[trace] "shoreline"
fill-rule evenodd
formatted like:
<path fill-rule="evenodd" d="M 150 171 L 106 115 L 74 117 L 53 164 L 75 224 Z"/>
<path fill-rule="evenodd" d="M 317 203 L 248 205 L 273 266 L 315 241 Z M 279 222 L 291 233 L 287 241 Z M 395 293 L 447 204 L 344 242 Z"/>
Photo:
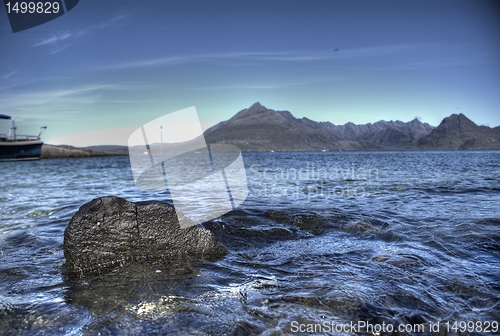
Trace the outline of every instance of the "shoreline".
<path fill-rule="evenodd" d="M 127 154 L 123 154 L 103 151 L 99 151 L 82 148 L 79 148 L 67 145 L 59 145 L 43 144 L 42 147 L 41 159 L 64 158 L 71 158 L 94 157 L 121 156 L 128 156 Z"/>
<path fill-rule="evenodd" d="M 68 145 L 59 145 L 43 144 L 42 147 L 41 159 L 66 158 L 102 157 L 115 156 L 129 156 L 122 148 L 121 152 L 104 151 L 85 148 L 81 148 Z M 303 150 L 242 150 L 241 153 L 302 153 L 306 152 L 319 153 L 333 153 L 378 152 L 439 152 L 443 151 L 448 152 L 460 152 L 471 151 L 475 152 L 484 151 L 497 151 L 500 149 L 492 149 L 478 148 L 476 149 L 381 149 L 349 150 L 313 150 L 309 149 Z"/>

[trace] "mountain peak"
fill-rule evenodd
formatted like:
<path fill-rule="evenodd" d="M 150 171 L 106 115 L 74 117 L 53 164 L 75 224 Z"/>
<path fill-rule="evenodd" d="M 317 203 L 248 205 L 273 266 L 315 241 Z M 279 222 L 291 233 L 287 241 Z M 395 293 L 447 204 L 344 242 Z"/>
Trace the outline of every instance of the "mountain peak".
<path fill-rule="evenodd" d="M 466 127 L 470 128 L 471 127 L 477 127 L 477 125 L 462 113 L 459 114 L 453 114 L 443 119 L 440 125 L 445 126 L 449 125 L 455 127 L 461 128 Z"/>
<path fill-rule="evenodd" d="M 446 119 L 463 119 L 470 120 L 470 119 L 466 117 L 463 113 L 458 113 L 460 114 L 453 113 L 455 114 L 451 114 L 449 117 L 443 118 Z"/>
<path fill-rule="evenodd" d="M 478 125 L 476 124 L 462 113 L 461 112 L 458 116 L 458 119 L 462 121 L 467 121 L 465 122 L 471 123 L 475 125 Z"/>
<path fill-rule="evenodd" d="M 337 150 L 410 149 L 467 149 L 482 148 L 489 149 L 500 148 L 499 127 L 494 129 L 484 126 L 478 126 L 463 114 L 454 114 L 444 119 L 436 129 L 416 118 L 409 122 L 395 121 L 379 121 L 372 123 L 357 125 L 351 122 L 337 126 L 329 122 L 317 122 L 306 117 L 297 118 L 287 111 L 278 111 L 265 107 L 259 102 L 255 102 L 248 108 L 242 110 L 228 120 L 220 123 L 205 131 L 206 143 L 224 143 L 233 144 L 244 150 Z"/>
<path fill-rule="evenodd" d="M 257 102 L 253 104 L 248 108 L 250 109 L 254 108 L 258 108 L 265 107 L 259 103 L 261 102 Z"/>
<path fill-rule="evenodd" d="M 469 119 L 462 113 L 458 114 L 453 114 L 443 119 L 439 126 L 432 131 L 429 135 L 423 138 L 418 141 L 418 147 L 426 149 L 495 149 L 500 147 L 500 140 L 495 130 L 485 126 L 479 126 Z"/>
<path fill-rule="evenodd" d="M 236 114 L 237 115 L 241 113 L 243 113 L 247 111 L 253 112 L 260 111 L 264 111 L 271 110 L 259 103 L 261 102 L 254 102 L 250 107 L 242 109 L 241 111 Z"/>
<path fill-rule="evenodd" d="M 256 115 L 264 113 L 273 111 L 260 104 L 261 103 L 257 102 L 253 104 L 248 108 L 242 110 L 236 114 L 231 118 L 227 121 L 231 121 L 233 122 L 237 120 L 248 118 L 254 118 Z"/>
<path fill-rule="evenodd" d="M 269 109 L 264 106 L 259 103 L 261 102 L 257 102 L 253 104 L 248 108 L 243 110 L 244 112 L 245 110 L 253 113 L 257 112 L 270 111 L 270 109 Z"/>

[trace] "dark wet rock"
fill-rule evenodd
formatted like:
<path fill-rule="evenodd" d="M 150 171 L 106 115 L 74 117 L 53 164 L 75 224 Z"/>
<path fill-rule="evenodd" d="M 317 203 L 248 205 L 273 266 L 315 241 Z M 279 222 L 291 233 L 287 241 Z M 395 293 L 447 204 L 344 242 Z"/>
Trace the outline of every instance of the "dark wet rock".
<path fill-rule="evenodd" d="M 379 233 L 380 229 L 373 225 L 374 224 L 369 221 L 364 219 L 360 219 L 355 221 L 350 222 L 343 226 L 341 228 L 342 231 L 360 234 L 368 234 Z"/>
<path fill-rule="evenodd" d="M 95 199 L 81 207 L 72 219 L 65 231 L 64 238 L 64 252 L 66 260 L 65 269 L 70 273 L 81 275 L 100 273 L 132 261 L 143 261 L 147 263 L 163 261 L 175 267 L 179 265 L 207 261 L 214 261 L 226 255 L 227 250 L 208 229 L 197 226 L 181 229 L 174 208 L 167 204 L 159 202 L 144 202 L 135 204 L 118 197 L 110 196 Z"/>
<path fill-rule="evenodd" d="M 325 218 L 319 215 L 314 213 L 308 214 L 299 214 L 292 216 L 292 224 L 296 227 L 301 230 L 305 230 L 314 235 L 318 235 L 322 233 L 327 226 L 327 222 Z"/>
<path fill-rule="evenodd" d="M 306 231 L 313 235 L 318 235 L 324 232 L 325 229 L 332 226 L 328 219 L 318 214 L 312 212 L 310 213 L 301 213 L 290 215 L 289 214 L 277 211 L 268 211 L 265 213 L 265 217 L 279 223 L 290 225 L 300 230 Z"/>
<path fill-rule="evenodd" d="M 264 216 L 266 218 L 272 219 L 274 221 L 278 223 L 290 223 L 290 215 L 287 213 L 274 210 L 270 210 L 265 213 Z"/>

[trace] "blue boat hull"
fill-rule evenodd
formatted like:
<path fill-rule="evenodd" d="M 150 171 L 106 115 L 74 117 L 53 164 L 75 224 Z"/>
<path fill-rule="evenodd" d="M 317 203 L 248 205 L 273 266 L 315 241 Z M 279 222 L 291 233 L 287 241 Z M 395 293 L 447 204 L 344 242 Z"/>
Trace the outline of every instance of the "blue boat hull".
<path fill-rule="evenodd" d="M 14 141 L 12 142 L 0 142 L 0 161 L 23 160 L 34 160 L 39 159 L 41 155 L 41 151 L 43 142 L 41 141 Z"/>

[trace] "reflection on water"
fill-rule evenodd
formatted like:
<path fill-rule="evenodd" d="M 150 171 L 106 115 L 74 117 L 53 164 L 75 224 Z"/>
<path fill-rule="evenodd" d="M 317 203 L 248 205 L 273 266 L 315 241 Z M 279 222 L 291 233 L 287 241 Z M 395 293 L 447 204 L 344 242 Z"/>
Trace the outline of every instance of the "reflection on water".
<path fill-rule="evenodd" d="M 5 335 L 136 334 L 250 335 L 255 334 L 277 335 L 291 332 L 292 322 L 307 323 L 366 321 L 373 323 L 404 323 L 428 325 L 437 321 L 500 321 L 500 161 L 500 152 L 244 153 L 250 195 L 246 202 L 236 210 L 203 225 L 212 230 L 230 251 L 226 257 L 216 262 L 200 265 L 131 264 L 115 273 L 78 280 L 65 278 L 60 270 L 64 260 L 62 248 L 64 229 L 79 206 L 98 196 L 115 195 L 134 201 L 169 198 L 169 193 L 149 194 L 136 189 L 127 157 L 45 160 L 35 162 L 1 163 L 4 176 L 0 196 L 0 328 Z"/>

